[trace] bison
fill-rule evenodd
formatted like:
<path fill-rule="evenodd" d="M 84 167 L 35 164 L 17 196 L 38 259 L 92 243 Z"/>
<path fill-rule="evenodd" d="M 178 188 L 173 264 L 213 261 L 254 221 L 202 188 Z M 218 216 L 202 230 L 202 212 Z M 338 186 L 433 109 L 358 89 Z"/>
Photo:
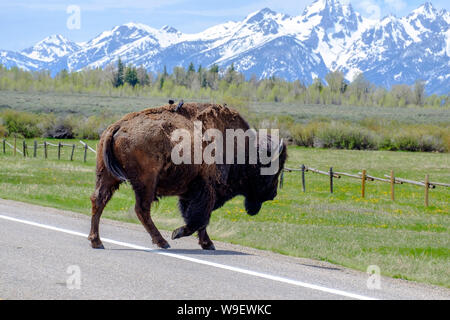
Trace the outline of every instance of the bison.
<path fill-rule="evenodd" d="M 285 145 L 282 141 L 272 141 L 271 135 L 265 140 L 256 140 L 255 147 L 260 151 L 264 148 L 272 160 L 276 158 L 279 164 L 274 174 L 262 175 L 261 168 L 269 166 L 258 159 L 255 163 L 250 163 L 248 152 L 251 142 L 247 136 L 244 146 L 235 145 L 234 159 L 240 151 L 245 153 L 246 163 L 232 163 L 220 161 L 216 163 L 187 163 L 175 164 L 171 156 L 176 143 L 172 135 L 175 130 L 182 129 L 188 132 L 194 132 L 194 123 L 200 123 L 203 130 L 213 128 L 223 133 L 229 129 L 246 131 L 250 130 L 249 125 L 238 112 L 226 106 L 211 104 L 185 103 L 177 112 L 175 105 L 167 105 L 128 114 L 105 130 L 101 137 L 98 147 L 96 169 L 96 183 L 95 190 L 91 197 L 92 207 L 91 230 L 88 238 L 93 248 L 103 248 L 99 233 L 99 223 L 102 211 L 122 182 L 130 182 L 135 194 L 135 213 L 151 237 L 154 244 L 161 248 L 170 248 L 169 244 L 162 236 L 151 219 L 150 210 L 152 202 L 164 196 L 179 196 L 179 208 L 186 224 L 172 232 L 172 239 L 188 236 L 197 231 L 200 245 L 204 250 L 215 250 L 214 245 L 207 233 L 206 228 L 210 219 L 211 212 L 221 207 L 227 201 L 238 195 L 245 196 L 245 207 L 248 214 L 253 215 L 258 213 L 263 202 L 274 199 L 277 193 L 278 179 L 288 154 Z M 202 141 L 202 148 L 207 141 Z M 228 142 L 224 138 L 223 145 Z"/>

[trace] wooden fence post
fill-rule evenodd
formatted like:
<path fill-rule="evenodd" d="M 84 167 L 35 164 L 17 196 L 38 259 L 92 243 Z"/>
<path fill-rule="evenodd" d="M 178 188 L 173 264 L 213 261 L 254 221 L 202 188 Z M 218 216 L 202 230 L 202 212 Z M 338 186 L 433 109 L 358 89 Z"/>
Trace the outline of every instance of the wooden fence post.
<path fill-rule="evenodd" d="M 3 139 L 3 153 L 6 154 L 6 139 Z"/>
<path fill-rule="evenodd" d="M 329 171 L 330 177 L 330 193 L 333 194 L 333 169 L 331 166 Z"/>
<path fill-rule="evenodd" d="M 394 171 L 392 169 L 391 171 L 390 178 L 391 196 L 391 200 L 394 201 L 395 201 L 395 195 L 394 191 L 395 183 Z"/>
<path fill-rule="evenodd" d="M 25 159 L 26 155 L 26 143 L 24 139 L 23 142 L 23 147 L 22 145 L 23 152 L 23 156 Z"/>
<path fill-rule="evenodd" d="M 281 189 L 283 188 L 284 178 L 284 169 L 281 173 L 279 185 L 280 190 Z"/>
<path fill-rule="evenodd" d="M 46 160 L 48 155 L 47 154 L 47 144 L 45 140 L 44 142 L 44 157 Z"/>
<path fill-rule="evenodd" d="M 425 177 L 425 206 L 428 207 L 429 203 L 429 177 L 428 173 Z"/>
<path fill-rule="evenodd" d="M 37 154 L 37 142 L 38 141 L 34 140 L 34 144 L 33 157 L 36 158 Z"/>
<path fill-rule="evenodd" d="M 16 156 L 16 149 L 17 145 L 16 140 L 16 135 L 14 135 L 14 156 Z"/>
<path fill-rule="evenodd" d="M 58 160 L 60 160 L 61 150 L 61 148 L 62 146 L 60 141 L 58 144 Z"/>
<path fill-rule="evenodd" d="M 70 158 L 70 161 L 73 161 L 73 157 L 75 148 L 75 144 L 72 145 L 72 150 Z"/>
<path fill-rule="evenodd" d="M 302 189 L 304 193 L 306 192 L 305 177 L 305 166 L 303 163 L 301 167 L 302 173 Z"/>
<path fill-rule="evenodd" d="M 87 160 L 87 155 L 88 145 L 86 144 L 84 144 L 84 162 L 88 161 Z"/>
<path fill-rule="evenodd" d="M 362 183 L 361 190 L 361 194 L 362 198 L 365 198 L 365 188 L 366 174 L 366 170 L 362 170 L 362 175 L 361 180 L 362 178 L 361 183 Z"/>

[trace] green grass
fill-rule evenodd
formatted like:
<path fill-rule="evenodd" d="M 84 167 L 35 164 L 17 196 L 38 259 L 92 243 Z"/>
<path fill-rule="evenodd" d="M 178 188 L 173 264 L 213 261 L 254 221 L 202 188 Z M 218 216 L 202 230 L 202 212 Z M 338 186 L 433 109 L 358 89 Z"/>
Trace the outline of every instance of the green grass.
<path fill-rule="evenodd" d="M 389 122 L 394 121 L 398 123 L 411 124 L 430 124 L 444 126 L 450 124 L 450 109 L 446 108 L 413 108 L 399 107 L 395 108 L 368 106 L 364 107 L 358 106 L 332 105 L 314 105 L 294 103 L 290 104 L 282 103 L 258 103 L 250 104 L 250 110 L 266 116 L 275 115 L 279 115 L 290 116 L 300 123 L 306 123 L 312 120 L 320 120 L 331 121 L 329 120 L 358 122 L 368 119 L 376 119 Z"/>
<path fill-rule="evenodd" d="M 212 97 L 204 99 L 194 99 L 198 102 L 211 102 L 226 103 L 237 108 L 254 128 L 278 128 L 285 139 L 299 146 L 353 149 L 424 151 L 448 152 L 450 148 L 450 108 L 390 108 L 369 106 L 361 107 L 338 105 L 308 105 L 296 103 L 281 103 L 247 102 L 237 99 L 230 101 Z M 0 137 L 4 135 L 12 137 L 15 132 L 24 137 L 41 136 L 53 136 L 53 128 L 63 125 L 71 131 L 75 137 L 94 139 L 110 124 L 126 113 L 167 104 L 168 98 L 141 96 L 121 96 L 94 94 L 48 92 L 44 93 L 7 91 L 0 91 Z"/>
<path fill-rule="evenodd" d="M 121 115 L 134 111 L 142 110 L 146 108 L 159 106 L 167 103 L 168 99 L 143 97 L 124 97 L 94 94 L 73 93 L 71 94 L 50 92 L 46 93 L 22 92 L 12 91 L 0 91 L 0 108 L 11 108 L 18 111 L 25 111 L 39 113 L 54 113 L 58 115 L 73 114 L 81 114 L 85 116 L 97 115 L 106 111 L 108 114 Z"/>
<path fill-rule="evenodd" d="M 76 114 L 81 114 L 85 116 L 97 115 L 105 112 L 112 115 L 123 115 L 127 113 L 166 104 L 169 98 L 165 98 L 142 96 L 115 96 L 90 93 L 62 93 L 48 92 L 44 93 L 36 92 L 0 91 L 0 108 L 10 108 L 14 110 L 38 113 L 53 113 L 57 115 Z M 450 122 L 450 108 L 410 108 L 364 107 L 337 105 L 306 105 L 297 103 L 251 102 L 247 104 L 250 112 L 259 114 L 263 117 L 274 115 L 285 115 L 292 116 L 298 123 L 306 123 L 312 120 L 323 120 L 352 121 L 357 122 L 369 118 L 412 124 L 429 124 L 447 126 Z M 213 101 L 209 99 L 193 99 L 197 102 L 206 102 L 223 103 L 226 101 Z"/>
<path fill-rule="evenodd" d="M 366 182 L 366 199 L 360 198 L 360 180 L 344 177 L 334 180 L 334 194 L 329 194 L 329 177 L 310 173 L 306 174 L 306 193 L 302 193 L 300 173 L 286 173 L 283 187 L 274 201 L 265 203 L 260 213 L 252 218 L 244 212 L 242 196 L 230 201 L 222 208 L 214 212 L 208 230 L 213 239 L 269 250 L 288 255 L 317 259 L 365 271 L 369 265 L 378 265 L 383 275 L 450 287 L 450 214 L 449 210 L 450 188 L 439 187 L 430 191 L 430 207 L 424 207 L 424 188 L 411 185 L 396 185 L 396 202 L 390 200 L 389 183 L 377 182 Z M 41 148 L 37 158 L 12 157 L 10 149 L 7 155 L 0 154 L 0 197 L 89 214 L 90 210 L 89 197 L 93 190 L 95 181 L 95 155 L 88 152 L 88 162 L 82 163 L 82 148 L 77 149 L 74 163 L 69 161 L 69 148 L 63 149 L 63 160 L 56 160 L 56 148 L 51 148 L 48 160 L 43 160 Z M 394 169 L 396 176 L 419 181 L 428 173 L 431 181 L 450 183 L 450 154 L 373 151 L 356 151 L 313 149 L 289 147 L 288 167 L 297 167 L 302 164 L 324 170 L 332 166 L 335 171 L 354 173 L 366 169 L 368 174 L 381 177 Z M 134 213 L 134 195 L 129 185 L 122 185 L 105 210 L 104 217 L 138 223 Z M 163 198 L 158 205 L 153 206 L 152 215 L 158 227 L 169 230 L 181 226 L 183 222 L 176 206 L 176 198 Z M 97 141 L 90 141 L 90 146 L 95 146 Z"/>

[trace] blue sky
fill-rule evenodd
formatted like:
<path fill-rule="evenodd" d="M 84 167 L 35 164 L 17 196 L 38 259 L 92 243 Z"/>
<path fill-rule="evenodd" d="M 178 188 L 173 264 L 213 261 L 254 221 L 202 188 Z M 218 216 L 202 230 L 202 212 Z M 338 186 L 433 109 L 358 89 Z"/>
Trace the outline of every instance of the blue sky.
<path fill-rule="evenodd" d="M 199 32 L 211 26 L 231 20 L 237 21 L 242 19 L 250 13 L 266 7 L 270 8 L 275 11 L 293 15 L 300 15 L 306 5 L 310 4 L 314 0 L 285 0 L 241 1 L 233 0 L 221 1 L 201 0 L 197 1 L 179 0 L 164 0 L 160 1 L 146 0 L 123 1 L 119 0 L 96 0 L 92 1 L 76 0 L 65 1 L 49 0 L 0 0 L 0 49 L 13 50 L 21 50 L 30 46 L 47 36 L 53 34 L 61 34 L 71 40 L 80 42 L 88 40 L 105 30 L 109 30 L 114 26 L 132 21 L 143 23 L 156 28 L 166 25 L 170 25 L 185 33 Z M 382 16 L 392 13 L 398 16 L 404 16 L 427 0 L 340 0 L 344 3 L 349 1 L 355 10 L 368 17 L 372 17 L 378 13 Z M 69 5 L 78 5 L 81 10 L 80 29 L 67 29 L 67 22 L 69 15 L 66 11 Z M 435 0 L 431 1 L 435 7 L 450 10 L 450 2 L 446 0 Z"/>

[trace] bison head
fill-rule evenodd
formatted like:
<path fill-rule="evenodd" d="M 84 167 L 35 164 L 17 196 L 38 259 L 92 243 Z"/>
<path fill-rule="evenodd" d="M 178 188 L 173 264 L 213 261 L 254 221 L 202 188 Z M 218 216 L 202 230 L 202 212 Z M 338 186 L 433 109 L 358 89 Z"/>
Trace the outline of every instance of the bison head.
<path fill-rule="evenodd" d="M 265 152 L 270 158 L 269 163 L 264 163 L 259 160 L 257 164 L 252 166 L 249 169 L 247 184 L 247 189 L 244 195 L 245 199 L 244 205 L 246 210 L 249 215 L 256 215 L 260 210 L 263 202 L 272 200 L 277 196 L 278 181 L 281 171 L 282 173 L 287 156 L 287 151 L 283 140 L 279 141 L 275 141 L 271 140 L 269 135 L 269 139 L 263 143 L 259 142 L 258 149 L 264 149 L 259 151 Z M 275 170 L 271 171 L 267 171 L 271 174 L 261 174 L 263 168 L 268 169 L 274 165 L 276 162 Z"/>

